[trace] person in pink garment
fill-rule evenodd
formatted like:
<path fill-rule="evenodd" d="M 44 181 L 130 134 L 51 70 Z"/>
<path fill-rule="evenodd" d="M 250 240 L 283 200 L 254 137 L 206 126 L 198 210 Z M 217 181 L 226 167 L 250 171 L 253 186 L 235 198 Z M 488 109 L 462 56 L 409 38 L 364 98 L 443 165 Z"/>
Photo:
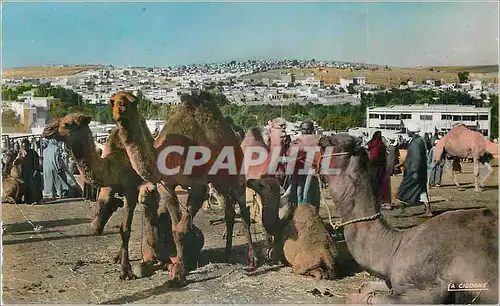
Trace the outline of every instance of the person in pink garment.
<path fill-rule="evenodd" d="M 368 143 L 368 147 L 369 159 L 371 163 L 372 169 L 371 175 L 372 173 L 373 186 L 376 186 L 374 191 L 378 203 L 380 204 L 390 202 L 390 187 L 389 182 L 390 176 L 387 175 L 387 154 L 386 147 L 382 139 L 381 131 L 376 131 L 373 135 L 371 140 Z"/>

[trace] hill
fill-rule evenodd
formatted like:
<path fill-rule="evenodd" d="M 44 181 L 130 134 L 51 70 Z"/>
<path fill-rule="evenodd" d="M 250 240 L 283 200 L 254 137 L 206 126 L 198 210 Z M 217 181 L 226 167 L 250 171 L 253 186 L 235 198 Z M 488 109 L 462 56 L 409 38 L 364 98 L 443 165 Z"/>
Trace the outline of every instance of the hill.
<path fill-rule="evenodd" d="M 469 67 L 463 66 L 452 66 L 448 67 L 430 67 L 408 68 L 391 67 L 370 69 L 362 69 L 358 70 L 331 68 L 302 68 L 282 69 L 263 72 L 245 76 L 244 78 L 250 78 L 255 80 L 259 80 L 263 78 L 279 79 L 282 74 L 293 72 L 297 79 L 303 79 L 309 76 L 314 76 L 322 80 L 327 84 L 339 84 L 339 78 L 350 79 L 357 76 L 365 76 L 367 83 L 388 86 L 398 86 L 401 82 L 409 79 L 417 84 L 421 84 L 428 79 L 442 80 L 450 83 L 458 81 L 457 72 L 466 71 L 470 71 L 470 79 L 478 79 L 488 83 L 496 83 L 498 75 L 498 66 L 473 66 Z"/>
<path fill-rule="evenodd" d="M 3 71 L 3 78 L 13 78 L 17 77 L 34 78 L 53 77 L 66 76 L 77 74 L 85 71 L 99 69 L 105 67 L 101 65 L 75 65 L 77 66 L 50 67 L 52 66 L 44 67 L 23 67 L 19 68 L 7 69 Z"/>

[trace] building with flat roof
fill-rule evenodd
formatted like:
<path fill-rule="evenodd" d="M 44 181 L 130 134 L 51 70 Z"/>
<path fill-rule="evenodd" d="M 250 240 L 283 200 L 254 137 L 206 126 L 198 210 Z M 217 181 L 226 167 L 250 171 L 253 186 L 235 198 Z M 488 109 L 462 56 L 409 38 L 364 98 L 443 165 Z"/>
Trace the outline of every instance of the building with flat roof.
<path fill-rule="evenodd" d="M 491 108 L 487 107 L 435 104 L 431 105 L 427 104 L 415 104 L 411 105 L 396 105 L 384 107 L 368 107 L 366 114 L 366 128 L 374 128 L 406 131 L 405 127 L 408 122 L 412 121 L 420 125 L 421 133 L 434 133 L 436 127 L 439 132 L 447 133 L 455 124 L 464 123 L 469 129 L 476 130 L 488 137 L 490 136 L 491 118 Z"/>

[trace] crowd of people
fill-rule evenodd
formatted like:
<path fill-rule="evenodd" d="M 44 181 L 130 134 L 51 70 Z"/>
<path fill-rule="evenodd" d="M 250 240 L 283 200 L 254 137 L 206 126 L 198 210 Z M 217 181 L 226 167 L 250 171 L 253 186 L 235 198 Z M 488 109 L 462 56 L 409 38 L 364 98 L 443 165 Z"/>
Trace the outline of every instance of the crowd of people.
<path fill-rule="evenodd" d="M 431 137 L 426 132 L 423 137 L 419 135 L 420 130 L 417 124 L 411 122 L 407 127 L 407 133 L 410 139 L 408 143 L 399 138 L 389 142 L 385 141 L 380 131 L 375 132 L 367 145 L 370 160 L 373 168 L 372 175 L 373 183 L 375 187 L 377 200 L 383 209 L 392 209 L 390 177 L 401 173 L 401 162 L 399 153 L 400 149 L 407 149 L 407 154 L 404 163 L 404 168 L 403 179 L 395 197 L 398 202 L 408 206 L 422 204 L 425 206 L 425 216 L 432 216 L 428 191 L 430 187 L 440 187 L 444 168 L 448 158 L 452 165 L 452 171 L 457 172 L 461 172 L 461 158 L 443 155 L 441 160 L 436 160 L 434 155 L 435 147 L 441 137 L 437 133 Z M 480 160 L 481 164 L 488 168 L 488 171 L 492 171 L 490 162 L 493 158 L 492 154 L 486 153 Z"/>
<path fill-rule="evenodd" d="M 7 141 L 2 144 L 2 174 L 8 177 L 14 163 L 19 165 L 21 175 L 20 179 L 24 182 L 24 193 L 23 202 L 27 204 L 39 204 L 45 201 L 75 197 L 81 197 L 82 191 L 74 176 L 76 168 L 67 148 L 63 143 L 59 143 L 54 140 L 38 139 L 32 138 L 31 141 L 27 138 Z"/>

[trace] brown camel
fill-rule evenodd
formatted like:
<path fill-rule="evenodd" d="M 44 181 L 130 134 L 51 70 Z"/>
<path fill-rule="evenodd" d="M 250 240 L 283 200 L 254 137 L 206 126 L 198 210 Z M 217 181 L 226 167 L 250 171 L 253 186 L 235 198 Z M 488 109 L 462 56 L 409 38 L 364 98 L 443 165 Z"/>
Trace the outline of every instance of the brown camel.
<path fill-rule="evenodd" d="M 440 139 L 436 145 L 435 152 L 435 160 L 440 161 L 444 154 L 453 157 L 457 157 L 464 158 L 468 156 L 472 156 L 474 165 L 474 180 L 475 190 L 479 191 L 491 174 L 490 170 L 480 183 L 479 180 L 479 160 L 485 153 L 498 154 L 498 144 L 487 140 L 480 132 L 469 130 L 465 125 L 461 124 L 454 127 L 445 135 Z M 445 157 L 446 163 L 446 169 L 448 169 L 456 186 L 460 188 L 459 184 L 454 173 L 451 168 L 451 160 Z"/>
<path fill-rule="evenodd" d="M 3 173 L 2 184 L 2 203 L 10 203 L 12 204 L 21 203 L 24 192 L 24 181 L 22 180 L 20 166 L 21 160 L 13 154 L 9 154 L 9 156 L 6 162 L 6 173 Z M 6 175 L 7 171 L 9 171 L 10 175 Z"/>
<path fill-rule="evenodd" d="M 489 290 L 474 293 L 475 297 L 480 299 L 482 304 L 498 304 L 498 216 L 488 209 L 478 209 L 451 211 L 443 213 L 415 227 L 403 230 L 398 230 L 391 227 L 380 214 L 380 208 L 373 195 L 369 172 L 369 161 L 367 152 L 355 138 L 346 134 L 337 134 L 320 140 L 324 159 L 321 165 L 328 165 L 328 169 L 337 169 L 337 174 L 328 175 L 330 193 L 340 212 L 344 228 L 344 234 L 348 249 L 358 263 L 371 274 L 384 279 L 387 286 L 380 282 L 365 286 L 359 294 L 353 294 L 348 297 L 347 303 L 358 304 L 366 303 L 381 304 L 442 304 L 450 301 L 453 292 L 448 291 L 449 285 L 461 283 L 487 283 Z M 391 293 L 377 294 L 372 290 L 380 290 L 384 288 Z"/>
<path fill-rule="evenodd" d="M 315 207 L 306 203 L 301 203 L 293 210 L 288 210 L 281 220 L 279 216 L 280 196 L 280 186 L 276 178 L 268 176 L 264 176 L 259 179 L 249 179 L 246 185 L 258 193 L 262 199 L 262 219 L 267 228 L 268 232 L 276 237 L 271 256 L 275 260 L 286 261 L 292 268 L 292 273 L 303 275 L 313 276 L 319 279 L 333 279 L 338 275 L 336 262 L 338 255 L 338 251 L 332 238 L 328 232 L 320 217 L 316 212 Z"/>
<path fill-rule="evenodd" d="M 233 203 L 234 199 L 239 203 L 249 247 L 248 253 L 250 269 L 255 269 L 255 256 L 250 233 L 250 217 L 248 208 L 246 207 L 244 178 L 239 175 L 233 175 L 221 170 L 215 175 L 208 173 L 216 158 L 224 147 L 229 147 L 234 153 L 237 170 L 241 169 L 243 153 L 234 132 L 225 120 L 215 104 L 204 102 L 210 98 L 205 91 L 199 94 L 185 95 L 181 97 L 182 104 L 170 115 L 158 137 L 154 140 L 149 132 L 144 118 L 137 110 L 138 99 L 132 94 L 128 92 L 118 92 L 111 97 L 110 101 L 113 108 L 113 118 L 117 123 L 120 138 L 125 147 L 133 168 L 141 177 L 152 185 L 160 182 L 160 189 L 171 195 L 168 199 L 164 198 L 160 201 L 166 201 L 172 220 L 172 227 L 177 253 L 176 262 L 172 265 L 171 276 L 174 284 L 183 285 L 185 281 L 184 254 L 182 243 L 185 235 L 192 226 L 192 219 L 201 207 L 207 193 L 207 185 L 210 181 L 217 191 L 224 195 L 226 228 L 227 235 L 225 255 L 229 257 L 232 246 L 232 239 L 235 214 Z M 185 162 L 188 147 L 201 146 L 209 148 L 211 156 L 207 164 L 193 168 L 192 174 L 184 174 Z M 174 191 L 178 184 L 188 189 L 189 194 L 187 207 L 180 204 Z M 170 169 L 180 166 L 180 171 L 172 175 L 161 175 L 156 163 L 165 164 Z M 162 155 L 165 148 L 174 145 L 184 147 L 184 154 L 176 154 Z M 183 210 L 179 219 L 179 209 Z"/>
<path fill-rule="evenodd" d="M 128 248 L 133 214 L 135 207 L 140 195 L 139 188 L 144 182 L 134 171 L 129 161 L 125 151 L 119 139 L 117 130 L 112 131 L 106 144 L 110 148 L 105 148 L 106 156 L 102 159 L 97 153 L 91 131 L 88 125 L 92 117 L 77 113 L 72 113 L 61 118 L 44 129 L 43 136 L 48 139 L 53 138 L 57 140 L 66 142 L 70 149 L 78 169 L 80 173 L 88 184 L 102 188 L 99 197 L 97 212 L 92 224 L 96 234 L 100 234 L 111 215 L 121 205 L 120 200 L 113 197 L 115 191 L 125 196 L 124 210 L 120 232 L 122 241 L 120 249 L 115 259 L 116 262 L 120 261 L 121 270 L 120 279 L 130 279 L 135 278 L 130 265 Z M 158 235 L 157 227 L 158 222 L 157 218 L 158 202 L 152 201 L 144 201 L 152 204 L 145 206 L 146 224 L 146 237 L 143 247 L 143 262 L 153 262 L 161 255 L 157 253 L 156 243 L 159 238 L 151 235 Z M 150 191 L 148 195 L 154 193 Z M 163 253 L 161 257 L 166 257 Z"/>

